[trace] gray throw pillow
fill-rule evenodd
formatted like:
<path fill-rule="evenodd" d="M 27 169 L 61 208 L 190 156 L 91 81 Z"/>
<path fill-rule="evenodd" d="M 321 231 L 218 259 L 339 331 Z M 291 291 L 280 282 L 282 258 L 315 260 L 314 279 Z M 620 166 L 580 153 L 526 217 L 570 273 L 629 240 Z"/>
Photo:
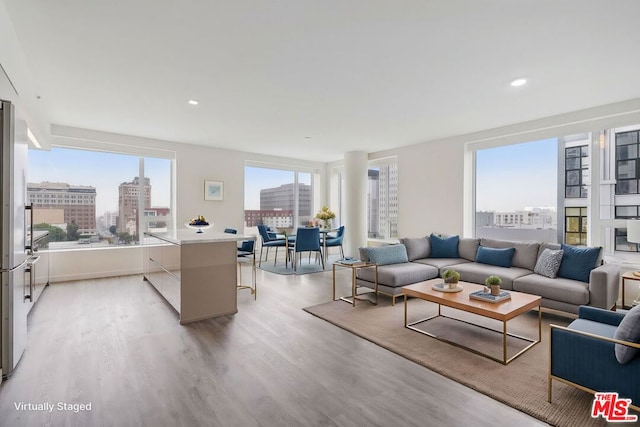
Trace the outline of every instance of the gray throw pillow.
<path fill-rule="evenodd" d="M 640 305 L 639 305 L 632 308 L 624 317 L 620 323 L 614 335 L 614 339 L 636 343 L 640 343 Z M 619 363 L 624 364 L 630 362 L 640 351 L 639 349 L 620 344 L 615 344 L 615 356 Z"/>
<path fill-rule="evenodd" d="M 563 254 L 563 250 L 544 249 L 537 261 L 534 269 L 534 273 L 547 277 L 552 278 L 556 278 L 559 269 L 562 261 Z"/>

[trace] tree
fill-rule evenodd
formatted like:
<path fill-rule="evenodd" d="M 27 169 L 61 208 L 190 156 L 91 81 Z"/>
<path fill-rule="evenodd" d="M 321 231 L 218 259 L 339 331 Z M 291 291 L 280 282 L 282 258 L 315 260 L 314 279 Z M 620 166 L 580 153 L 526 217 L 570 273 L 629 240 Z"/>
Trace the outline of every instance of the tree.
<path fill-rule="evenodd" d="M 57 242 L 66 240 L 67 236 L 65 231 L 59 227 L 46 223 L 42 223 L 34 225 L 34 230 L 45 230 L 50 232 L 48 238 L 50 242 Z"/>
<path fill-rule="evenodd" d="M 67 225 L 67 241 L 75 241 L 79 240 L 79 235 L 78 231 L 79 227 L 78 226 L 75 222 L 75 220 L 72 220 L 71 224 Z"/>
<path fill-rule="evenodd" d="M 134 240 L 134 236 L 133 236 L 127 232 L 120 232 L 122 233 L 118 233 L 119 244 L 121 242 L 125 244 L 131 244 Z"/>
<path fill-rule="evenodd" d="M 117 229 L 118 228 L 114 225 L 113 225 L 109 227 L 109 231 L 112 235 L 116 235 Z"/>

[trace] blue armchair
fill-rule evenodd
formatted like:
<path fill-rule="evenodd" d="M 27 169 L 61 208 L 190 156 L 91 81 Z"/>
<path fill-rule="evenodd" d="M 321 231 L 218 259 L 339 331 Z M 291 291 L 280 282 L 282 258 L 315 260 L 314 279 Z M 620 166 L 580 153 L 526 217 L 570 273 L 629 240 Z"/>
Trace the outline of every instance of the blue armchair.
<path fill-rule="evenodd" d="M 591 393 L 602 392 L 617 392 L 620 398 L 632 399 L 631 407 L 636 410 L 640 410 L 640 355 L 632 356 L 628 362 L 621 364 L 616 356 L 616 348 L 626 350 L 640 349 L 637 339 L 626 341 L 614 338 L 620 324 L 627 313 L 606 310 L 589 306 L 579 306 L 579 317 L 566 327 L 551 325 L 550 334 L 550 367 L 548 381 L 548 401 L 551 402 L 552 390 L 552 380 L 557 380 Z M 638 320 L 637 315 L 629 318 L 634 320 L 634 325 Z"/>

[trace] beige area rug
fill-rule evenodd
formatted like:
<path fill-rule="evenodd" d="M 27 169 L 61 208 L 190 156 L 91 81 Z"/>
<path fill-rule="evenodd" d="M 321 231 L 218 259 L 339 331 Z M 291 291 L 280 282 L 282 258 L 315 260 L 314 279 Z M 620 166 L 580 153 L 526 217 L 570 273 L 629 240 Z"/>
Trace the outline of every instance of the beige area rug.
<path fill-rule="evenodd" d="M 466 350 L 408 329 L 404 327 L 404 307 L 402 301 L 392 307 L 389 299 L 381 298 L 378 307 L 362 302 L 354 307 L 342 301 L 335 301 L 304 309 L 310 313 L 393 352 L 543 421 L 556 426 L 592 426 L 607 425 L 602 418 L 593 419 L 589 416 L 594 396 L 554 380 L 552 404 L 547 402 L 547 383 L 549 352 L 549 324 L 567 325 L 572 319 L 542 312 L 542 342 L 537 344 L 506 366 Z M 417 325 L 422 329 L 447 335 L 451 339 L 482 351 L 488 351 L 495 357 L 502 357 L 502 336 L 458 321 L 439 318 Z M 528 312 L 508 322 L 508 332 L 532 338 L 537 338 L 537 312 Z M 420 320 L 437 313 L 437 305 L 412 298 L 408 303 L 409 322 Z M 471 321 L 501 331 L 502 323 L 443 307 L 442 314 Z M 512 355 L 528 344 L 517 339 L 508 339 L 508 356 Z"/>

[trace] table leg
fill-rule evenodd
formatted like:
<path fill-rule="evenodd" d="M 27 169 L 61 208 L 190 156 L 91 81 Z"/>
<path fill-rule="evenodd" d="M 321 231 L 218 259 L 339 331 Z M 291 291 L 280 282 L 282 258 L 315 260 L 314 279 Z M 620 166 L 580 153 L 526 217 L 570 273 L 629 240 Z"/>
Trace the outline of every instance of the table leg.
<path fill-rule="evenodd" d="M 376 305 L 378 305 L 378 283 L 378 267 L 376 263 L 375 268 L 375 297 Z"/>
<path fill-rule="evenodd" d="M 404 326 L 407 327 L 407 296 L 405 293 L 404 298 Z"/>
<path fill-rule="evenodd" d="M 356 269 L 354 268 L 351 269 L 352 273 L 352 304 L 355 308 L 356 294 Z"/>
<path fill-rule="evenodd" d="M 336 266 L 334 263 L 333 268 L 333 295 L 332 300 L 335 301 L 336 299 Z"/>
<path fill-rule="evenodd" d="M 322 254 L 325 268 L 326 268 L 327 256 L 327 251 L 326 242 L 327 236 L 326 233 L 323 239 L 323 254 Z"/>
<path fill-rule="evenodd" d="M 538 306 L 538 326 L 539 334 L 538 341 L 541 342 L 541 315 L 542 311 L 541 310 L 541 306 Z"/>
<path fill-rule="evenodd" d="M 507 321 L 503 321 L 503 364 L 507 365 Z"/>

